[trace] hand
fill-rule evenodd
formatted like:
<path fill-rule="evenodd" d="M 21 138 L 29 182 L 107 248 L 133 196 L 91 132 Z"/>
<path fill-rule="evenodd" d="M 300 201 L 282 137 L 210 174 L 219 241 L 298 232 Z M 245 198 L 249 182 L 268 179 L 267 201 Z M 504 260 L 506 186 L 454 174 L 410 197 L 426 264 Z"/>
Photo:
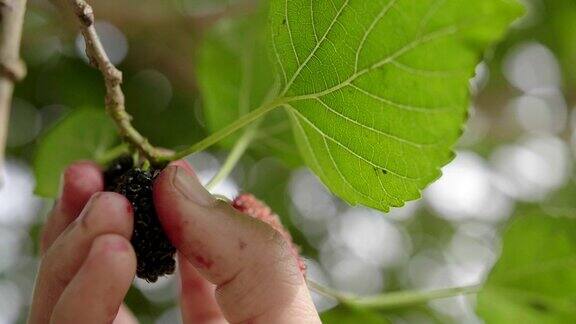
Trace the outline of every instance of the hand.
<path fill-rule="evenodd" d="M 89 162 L 81 162 L 72 165 L 67 169 L 63 177 L 63 184 L 61 197 L 49 215 L 43 233 L 41 243 L 41 261 L 32 302 L 29 323 L 104 323 L 129 324 L 137 322 L 122 302 L 135 276 L 136 258 L 129 241 L 132 233 L 133 221 L 131 205 L 123 196 L 113 193 L 100 192 L 103 188 L 103 178 L 98 166 Z"/>
<path fill-rule="evenodd" d="M 154 200 L 159 218 L 168 236 L 179 252 L 179 262 L 181 278 L 181 303 L 184 323 L 293 323 L 321 323 L 312 302 L 303 276 L 289 246 L 282 236 L 265 223 L 238 212 L 227 203 L 216 199 L 201 185 L 188 165 L 178 162 L 163 171 L 155 181 L 154 190 Z"/>
<path fill-rule="evenodd" d="M 160 219 L 170 239 L 179 251 L 179 262 L 182 292 L 181 301 L 184 323 L 249 323 L 321 323 L 311 301 L 304 279 L 286 242 L 281 235 L 266 224 L 238 212 L 227 203 L 217 200 L 202 187 L 187 164 L 177 161 L 160 175 L 154 186 L 154 199 Z M 112 193 L 100 193 L 103 187 L 102 174 L 96 165 L 85 162 L 72 165 L 65 173 L 62 195 L 48 219 L 41 242 L 42 260 L 36 284 L 29 323 L 113 323 L 129 324 L 138 322 L 121 303 L 134 277 L 136 260 L 129 241 L 132 230 L 133 218 L 130 204 L 123 196 Z"/>

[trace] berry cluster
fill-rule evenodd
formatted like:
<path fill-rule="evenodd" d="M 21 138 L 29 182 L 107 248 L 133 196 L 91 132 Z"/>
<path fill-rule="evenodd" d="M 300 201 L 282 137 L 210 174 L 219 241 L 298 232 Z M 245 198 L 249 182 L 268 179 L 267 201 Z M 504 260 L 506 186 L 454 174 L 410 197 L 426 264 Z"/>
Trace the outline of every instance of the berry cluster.
<path fill-rule="evenodd" d="M 131 240 L 137 257 L 137 276 L 150 282 L 155 282 L 160 276 L 171 274 L 175 271 L 175 263 L 174 256 L 176 249 L 169 241 L 160 224 L 153 201 L 152 188 L 154 178 L 161 170 L 143 170 L 135 167 L 131 157 L 127 156 L 115 160 L 104 173 L 106 190 L 114 191 L 123 195 L 129 200 L 132 205 L 134 213 L 134 229 Z"/>

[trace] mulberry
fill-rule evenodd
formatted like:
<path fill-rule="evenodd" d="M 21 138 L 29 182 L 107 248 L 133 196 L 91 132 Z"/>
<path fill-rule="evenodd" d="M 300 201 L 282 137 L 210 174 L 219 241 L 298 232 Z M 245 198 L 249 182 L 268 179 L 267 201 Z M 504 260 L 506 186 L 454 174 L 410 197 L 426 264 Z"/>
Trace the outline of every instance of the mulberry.
<path fill-rule="evenodd" d="M 112 163 L 110 168 L 105 172 L 106 190 L 112 190 L 125 196 L 132 205 L 134 213 L 134 228 L 131 241 L 137 257 L 137 266 L 136 273 L 138 277 L 154 283 L 160 276 L 171 274 L 175 271 L 175 262 L 174 257 L 176 250 L 167 237 L 162 228 L 155 209 L 152 193 L 153 180 L 160 170 L 144 170 L 136 168 L 124 158 L 120 159 Z"/>

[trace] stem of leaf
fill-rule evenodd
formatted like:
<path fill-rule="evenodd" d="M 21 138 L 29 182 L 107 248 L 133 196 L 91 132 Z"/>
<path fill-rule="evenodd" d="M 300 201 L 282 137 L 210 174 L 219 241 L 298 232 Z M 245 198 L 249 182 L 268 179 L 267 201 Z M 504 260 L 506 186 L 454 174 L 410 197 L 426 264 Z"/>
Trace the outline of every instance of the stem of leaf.
<path fill-rule="evenodd" d="M 253 140 L 258 132 L 258 128 L 261 120 L 258 120 L 251 125 L 247 127 L 243 134 L 241 136 L 236 142 L 230 153 L 228 155 L 223 165 L 212 179 L 207 183 L 206 187 L 209 191 L 213 189 L 232 172 L 234 168 Z"/>
<path fill-rule="evenodd" d="M 332 298 L 345 305 L 356 308 L 369 309 L 376 309 L 381 310 L 398 308 L 420 304 L 432 300 L 477 293 L 480 289 L 480 285 L 474 285 L 458 287 L 445 288 L 427 291 L 404 291 L 388 293 L 369 297 L 360 297 L 340 292 L 333 289 L 308 280 L 309 287 L 320 294 Z"/>
<path fill-rule="evenodd" d="M 129 146 L 125 143 L 123 143 L 103 153 L 98 155 L 95 159 L 98 164 L 102 165 L 106 165 L 110 163 L 112 161 L 120 156 L 129 152 Z"/>
<path fill-rule="evenodd" d="M 166 157 L 160 157 L 160 161 L 165 163 L 181 159 L 189 155 L 203 150 L 215 144 L 240 129 L 262 117 L 269 112 L 282 104 L 282 100 L 280 98 L 263 105 L 247 114 L 243 115 L 234 122 L 207 137 L 199 142 L 196 143 L 188 148 Z"/>
<path fill-rule="evenodd" d="M 318 283 L 311 280 L 307 279 L 307 284 L 309 288 L 310 288 L 319 294 L 324 296 L 330 298 L 334 299 L 343 304 L 349 304 L 349 301 L 355 298 L 353 295 L 344 293 Z"/>

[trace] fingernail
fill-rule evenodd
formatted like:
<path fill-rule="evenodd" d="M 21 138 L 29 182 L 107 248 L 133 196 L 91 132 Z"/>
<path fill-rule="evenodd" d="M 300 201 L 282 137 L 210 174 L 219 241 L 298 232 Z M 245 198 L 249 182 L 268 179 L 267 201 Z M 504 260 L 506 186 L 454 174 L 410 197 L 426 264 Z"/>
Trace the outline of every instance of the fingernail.
<path fill-rule="evenodd" d="M 90 198 L 82 210 L 79 216 L 78 215 L 78 220 L 83 221 L 81 222 L 86 222 L 86 221 L 88 217 L 91 213 L 91 211 L 93 208 L 97 199 L 101 196 L 102 192 L 97 192 Z"/>
<path fill-rule="evenodd" d="M 184 196 L 188 199 L 198 204 L 203 206 L 207 206 L 213 203 L 215 199 L 202 185 L 196 178 L 191 176 L 185 169 L 179 166 L 175 166 L 172 182 L 176 189 Z"/>

